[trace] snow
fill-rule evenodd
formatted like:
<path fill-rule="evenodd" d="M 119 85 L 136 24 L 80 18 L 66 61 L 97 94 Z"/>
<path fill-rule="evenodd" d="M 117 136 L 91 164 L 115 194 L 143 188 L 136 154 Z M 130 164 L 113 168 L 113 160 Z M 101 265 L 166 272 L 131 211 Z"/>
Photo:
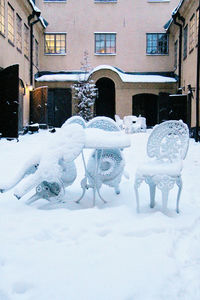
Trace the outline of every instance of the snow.
<path fill-rule="evenodd" d="M 89 73 L 88 72 L 88 77 L 92 75 L 95 72 L 101 70 L 110 70 L 118 74 L 122 82 L 139 83 L 174 83 L 178 81 L 175 78 L 162 76 L 160 75 L 141 75 L 129 74 L 122 72 L 121 72 L 117 69 L 111 66 L 107 65 L 99 65 L 99 66 L 95 68 Z M 76 74 L 72 72 L 73 73 L 63 74 L 55 74 L 43 75 L 38 78 L 36 78 L 36 81 L 40 82 L 59 81 L 77 81 L 87 79 L 85 74 Z"/>
<path fill-rule="evenodd" d="M 161 211 L 161 195 L 158 190 L 156 201 L 156 206 L 153 210 L 149 208 L 149 192 L 146 184 L 142 184 L 139 190 L 140 195 L 141 213 L 137 215 L 133 184 L 136 169 L 146 157 L 146 143 L 151 130 L 145 133 L 128 134 L 131 139 L 131 147 L 124 149 L 123 153 L 126 161 L 126 169 L 129 173 L 130 179 L 122 178 L 120 195 L 116 195 L 111 187 L 103 186 L 101 190 L 103 196 L 109 202 L 105 205 L 98 197 L 96 206 L 92 208 L 92 190 L 87 190 L 84 197 L 78 205 L 73 201 L 81 195 L 80 181 L 84 173 L 82 160 L 80 154 L 75 161 L 78 173 L 77 179 L 72 186 L 66 188 L 66 204 L 61 205 L 59 209 L 48 209 L 48 204 L 46 200 L 42 199 L 29 206 L 25 204 L 28 195 L 18 200 L 13 195 L 13 189 L 0 195 L 0 239 L 1 243 L 0 254 L 0 300 L 7 300 L 112 300 L 200 300 L 200 203 L 199 199 L 200 191 L 199 179 L 200 169 L 200 145 L 191 139 L 188 154 L 185 161 L 182 173 L 183 187 L 180 204 L 180 215 L 176 214 L 175 209 L 176 188 L 170 191 L 168 210 L 165 214 Z M 37 133 L 20 136 L 19 141 L 0 140 L 0 181 L 11 180 L 29 158 L 40 154 L 47 142 L 52 139 L 53 134 L 45 130 L 41 130 Z M 91 150 L 84 150 L 87 159 Z M 29 194 L 34 194 L 33 189 Z"/>

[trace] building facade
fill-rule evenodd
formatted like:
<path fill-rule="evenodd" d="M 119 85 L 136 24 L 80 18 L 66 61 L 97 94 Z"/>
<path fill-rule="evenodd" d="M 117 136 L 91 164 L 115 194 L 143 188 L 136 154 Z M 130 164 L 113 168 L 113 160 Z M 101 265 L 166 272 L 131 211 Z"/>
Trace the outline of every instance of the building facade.
<path fill-rule="evenodd" d="M 84 51 L 88 52 L 90 64 L 94 68 L 90 76 L 97 85 L 99 92 L 95 110 L 96 115 L 104 115 L 114 117 L 115 112 L 121 116 L 133 114 L 143 114 L 147 119 L 147 123 L 150 127 L 161 121 L 163 117 L 159 112 L 162 108 L 159 100 L 161 95 L 175 93 L 177 83 L 171 72 L 173 68 L 173 44 L 164 28 L 164 24 L 169 20 L 172 11 L 179 1 L 175 0 L 168 1 L 136 0 L 114 0 L 110 1 L 88 0 L 78 0 L 56 1 L 36 0 L 36 4 L 40 7 L 44 17 L 49 23 L 45 31 L 43 52 L 40 57 L 41 65 L 40 72 L 36 79 L 36 87 L 48 86 L 50 103 L 49 108 L 50 114 L 57 118 L 51 107 L 56 107 L 59 111 L 64 109 L 59 107 L 56 99 L 65 97 L 72 109 L 68 114 L 73 114 L 73 97 L 69 95 L 71 86 L 79 75 L 77 74 L 81 67 Z"/>
<path fill-rule="evenodd" d="M 1 119 L 5 118 L 4 123 L 8 118 L 6 112 L 11 110 L 6 108 L 4 98 L 13 97 L 11 94 L 9 97 L 9 92 L 11 93 L 15 89 L 15 99 L 10 99 L 10 103 L 7 104 L 12 106 L 12 101 L 18 100 L 19 104 L 18 110 L 19 112 L 18 117 L 12 122 L 18 122 L 18 130 L 22 131 L 24 126 L 29 125 L 29 118 L 30 108 L 29 93 L 32 85 L 34 85 L 34 76 L 38 71 L 40 67 L 39 55 L 40 47 L 40 42 L 43 38 L 43 31 L 46 26 L 43 19 L 42 19 L 40 10 L 36 7 L 33 1 L 26 0 L 0 0 L 0 70 L 1 82 L 1 98 L 0 105 Z M 32 28 L 32 56 L 30 51 L 31 46 L 31 26 Z M 13 70 L 16 71 L 15 76 L 11 77 Z M 9 69 L 11 65 L 16 67 L 13 69 Z M 32 23 L 34 21 L 34 28 L 32 24 Z"/>
<path fill-rule="evenodd" d="M 188 94 L 190 95 L 189 99 L 188 108 L 188 112 L 190 115 L 190 121 L 191 127 L 195 127 L 199 112 L 197 112 L 196 108 L 198 109 L 196 100 L 198 96 L 199 90 L 198 91 L 199 82 L 197 82 L 197 69 L 199 68 L 198 61 L 198 42 L 199 20 L 199 1 L 192 0 L 182 0 L 174 11 L 172 17 L 171 23 L 169 24 L 168 31 L 170 38 L 174 44 L 174 64 L 173 69 L 175 73 L 179 78 L 178 84 L 180 92 L 183 96 L 188 99 Z"/>
<path fill-rule="evenodd" d="M 197 33 L 197 1 L 161 0 L 52 0 L 30 0 L 16 1 L 0 0 L 0 44 L 3 48 L 3 52 L 9 55 L 0 55 L 0 67 L 4 68 L 17 62 L 20 66 L 20 77 L 26 86 L 30 85 L 33 80 L 34 89 L 30 106 L 28 100 L 23 99 L 26 104 L 23 109 L 23 126 L 30 122 L 46 123 L 52 126 L 61 126 L 66 119 L 75 113 L 72 85 L 79 80 L 83 72 L 81 68 L 84 57 L 84 52 L 87 51 L 90 64 L 92 68 L 86 76 L 94 81 L 98 89 L 98 96 L 95 103 L 94 114 L 112 117 L 117 113 L 121 117 L 132 114 L 137 115 L 141 114 L 147 118 L 147 125 L 152 126 L 166 119 L 175 117 L 173 109 L 179 112 L 181 105 L 175 105 L 171 110 L 171 103 L 178 103 L 177 98 L 170 98 L 169 95 L 176 95 L 178 88 L 186 91 L 189 84 L 195 97 L 194 71 L 190 70 L 192 65 L 196 66 L 197 47 L 190 48 Z M 18 49 L 20 26 L 19 16 L 22 20 L 25 35 L 25 25 L 30 29 L 27 19 L 31 11 L 35 11 L 33 22 L 38 19 L 36 12 L 40 12 L 40 20 L 34 26 L 33 58 L 32 63 L 26 57 L 25 53 L 26 49 L 24 40 L 21 53 Z M 178 12 L 184 15 L 186 27 L 182 27 L 182 50 L 188 53 L 186 57 L 181 56 L 181 69 L 179 55 L 179 27 L 175 24 Z M 16 41 L 14 47 L 9 42 L 9 19 L 12 11 L 10 7 L 14 8 Z M 192 102 L 190 116 L 188 116 L 188 100 L 186 103 L 187 116 L 182 119 L 194 127 L 195 106 Z M 3 10 L 5 15 L 6 33 L 2 33 L 3 23 L 2 18 Z M 184 40 L 188 34 L 188 49 Z M 30 78 L 30 73 L 35 76 L 34 80 Z M 30 98 L 27 92 L 25 97 Z M 31 51 L 29 43 L 29 56 Z"/>

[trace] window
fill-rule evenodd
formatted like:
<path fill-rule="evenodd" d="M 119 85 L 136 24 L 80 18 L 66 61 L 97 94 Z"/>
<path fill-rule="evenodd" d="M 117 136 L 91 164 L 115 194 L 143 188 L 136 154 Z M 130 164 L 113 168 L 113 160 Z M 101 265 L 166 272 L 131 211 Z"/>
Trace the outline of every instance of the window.
<path fill-rule="evenodd" d="M 156 55 L 167 55 L 168 53 L 168 35 L 164 33 L 147 33 L 147 43 L 146 52 L 147 54 Z"/>
<path fill-rule="evenodd" d="M 188 35 L 188 25 L 186 25 L 186 27 L 184 29 L 184 34 L 183 32 L 184 40 L 183 54 L 183 58 L 184 60 L 187 56 L 187 49 Z"/>
<path fill-rule="evenodd" d="M 178 49 L 178 42 L 176 39 L 176 42 L 174 44 L 174 67 L 176 70 L 177 66 L 177 60 L 178 54 L 177 56 L 178 52 L 177 53 Z"/>
<path fill-rule="evenodd" d="M 190 52 L 194 49 L 195 43 L 195 16 L 194 14 L 190 20 L 189 27 L 189 52 Z"/>
<path fill-rule="evenodd" d="M 8 4 L 8 39 L 10 43 L 14 45 L 14 10 L 10 4 Z"/>
<path fill-rule="evenodd" d="M 64 33 L 46 33 L 45 36 L 45 54 L 65 54 L 66 52 L 66 34 Z"/>
<path fill-rule="evenodd" d="M 95 33 L 95 53 L 98 54 L 116 54 L 116 33 Z"/>
<path fill-rule="evenodd" d="M 1 32 L 4 36 L 5 32 L 5 0 L 0 0 L 0 34 Z"/>
<path fill-rule="evenodd" d="M 27 59 L 29 56 L 29 29 L 27 25 L 25 23 L 24 26 L 24 54 Z"/>
<path fill-rule="evenodd" d="M 37 68 L 39 64 L 39 45 L 37 40 L 35 38 L 35 64 Z"/>
<path fill-rule="evenodd" d="M 16 42 L 17 49 L 21 52 L 22 50 L 22 20 L 18 14 L 16 16 L 17 29 Z"/>

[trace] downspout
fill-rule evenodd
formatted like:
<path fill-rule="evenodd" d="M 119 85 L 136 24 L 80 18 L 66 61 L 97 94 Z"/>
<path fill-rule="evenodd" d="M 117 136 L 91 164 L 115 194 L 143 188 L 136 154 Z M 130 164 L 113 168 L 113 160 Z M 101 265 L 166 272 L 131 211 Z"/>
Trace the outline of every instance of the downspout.
<path fill-rule="evenodd" d="M 30 85 L 33 85 L 33 27 L 38 21 L 39 23 L 39 19 L 41 12 L 37 11 L 39 12 L 33 11 L 31 15 L 29 15 L 28 19 L 28 23 L 30 27 Z M 31 21 L 36 15 L 37 19 L 35 21 L 31 22 Z"/>
<path fill-rule="evenodd" d="M 196 89 L 196 124 L 195 137 L 195 141 L 198 142 L 199 140 L 199 86 L 200 72 L 199 67 L 200 69 L 200 18 L 199 16 L 198 27 L 198 36 L 197 53 L 197 66 Z M 199 13 L 200 15 L 200 0 L 199 1 L 199 8 L 198 6 Z"/>
<path fill-rule="evenodd" d="M 181 79 L 182 65 L 182 29 L 185 23 L 185 19 L 181 16 L 180 15 L 178 11 L 176 14 L 172 15 L 173 20 L 175 25 L 179 26 L 179 56 L 178 73 L 179 78 L 178 82 L 178 86 L 180 89 L 181 85 L 181 81 L 182 77 Z M 178 18 L 182 23 L 182 24 L 178 22 L 177 21 L 177 16 Z"/>

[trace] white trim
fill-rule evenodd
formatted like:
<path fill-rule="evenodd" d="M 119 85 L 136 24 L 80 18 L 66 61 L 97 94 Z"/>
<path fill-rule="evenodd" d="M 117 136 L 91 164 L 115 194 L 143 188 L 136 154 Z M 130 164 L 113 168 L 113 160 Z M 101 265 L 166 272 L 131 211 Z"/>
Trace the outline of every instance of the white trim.
<path fill-rule="evenodd" d="M 117 32 L 94 32 L 94 34 L 117 34 Z"/>
<path fill-rule="evenodd" d="M 44 32 L 44 34 L 67 34 L 67 32 Z"/>

